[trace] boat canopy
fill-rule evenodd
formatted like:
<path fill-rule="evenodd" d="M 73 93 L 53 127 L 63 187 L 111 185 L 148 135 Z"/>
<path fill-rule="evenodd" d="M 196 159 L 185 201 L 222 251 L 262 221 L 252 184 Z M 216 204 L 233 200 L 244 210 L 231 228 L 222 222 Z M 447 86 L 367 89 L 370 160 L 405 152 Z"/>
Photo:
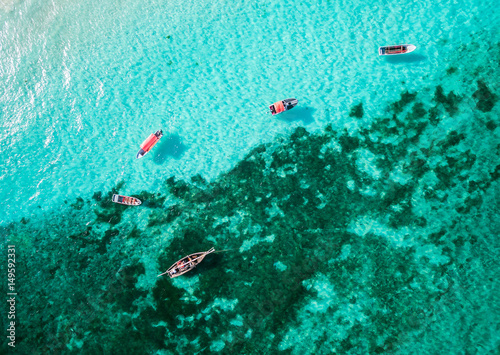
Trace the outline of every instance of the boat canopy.
<path fill-rule="evenodd" d="M 140 148 L 147 152 L 154 146 L 154 144 L 159 140 L 158 138 L 155 134 L 151 134 L 141 145 Z"/>
<path fill-rule="evenodd" d="M 285 111 L 285 108 L 283 104 L 283 101 L 279 101 L 275 103 L 274 102 L 275 112 L 277 114 Z"/>
<path fill-rule="evenodd" d="M 398 46 L 392 46 L 387 48 L 387 53 L 401 53 L 405 51 L 405 46 L 401 46 L 402 45 Z"/>

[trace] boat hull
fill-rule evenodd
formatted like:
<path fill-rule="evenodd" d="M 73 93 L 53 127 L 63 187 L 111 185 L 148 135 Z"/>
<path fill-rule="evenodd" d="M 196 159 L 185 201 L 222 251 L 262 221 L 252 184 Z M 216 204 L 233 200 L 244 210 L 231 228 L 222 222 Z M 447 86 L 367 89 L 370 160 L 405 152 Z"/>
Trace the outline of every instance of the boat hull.
<path fill-rule="evenodd" d="M 114 202 L 120 204 L 133 206 L 137 206 L 142 204 L 142 201 L 134 197 L 127 196 L 115 194 L 113 194 L 112 198 L 112 202 Z"/>
<path fill-rule="evenodd" d="M 378 51 L 380 56 L 389 55 L 396 55 L 407 54 L 413 52 L 416 48 L 416 46 L 411 44 L 399 44 L 401 45 L 397 45 L 385 46 L 379 47 Z"/>
<path fill-rule="evenodd" d="M 215 251 L 216 249 L 212 248 L 205 252 L 200 252 L 191 254 L 181 259 L 175 263 L 165 272 L 157 276 L 165 275 L 163 274 L 168 274 L 170 278 L 174 278 L 182 275 L 192 270 L 203 260 L 205 256 Z"/>
<path fill-rule="evenodd" d="M 137 160 L 145 156 L 154 146 L 158 141 L 162 138 L 163 134 L 161 130 L 158 130 L 158 131 L 153 134 L 152 134 L 140 145 L 140 149 L 136 156 Z"/>
<path fill-rule="evenodd" d="M 136 157 L 138 159 L 139 159 L 145 156 L 148 152 L 143 150 L 142 147 L 137 154 Z"/>
<path fill-rule="evenodd" d="M 288 99 L 282 100 L 275 103 L 269 106 L 270 112 L 271 110 L 272 115 L 275 115 L 289 110 L 296 106 L 298 104 L 298 100 L 294 98 L 290 98 Z"/>

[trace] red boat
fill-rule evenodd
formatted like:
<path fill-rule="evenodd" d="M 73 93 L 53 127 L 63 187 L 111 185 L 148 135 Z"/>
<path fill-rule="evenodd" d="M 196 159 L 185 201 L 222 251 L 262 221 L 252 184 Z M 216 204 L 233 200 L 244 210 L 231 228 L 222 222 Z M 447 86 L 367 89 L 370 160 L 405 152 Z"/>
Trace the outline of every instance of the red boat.
<path fill-rule="evenodd" d="M 287 99 L 279 101 L 269 106 L 272 115 L 275 115 L 285 111 L 289 110 L 294 107 L 298 104 L 298 100 L 294 98 L 289 98 L 291 99 Z"/>
<path fill-rule="evenodd" d="M 137 154 L 136 158 L 141 158 L 149 152 L 153 147 L 161 138 L 163 135 L 162 130 L 159 130 L 153 134 L 152 134 L 140 145 L 140 149 L 141 148 Z"/>

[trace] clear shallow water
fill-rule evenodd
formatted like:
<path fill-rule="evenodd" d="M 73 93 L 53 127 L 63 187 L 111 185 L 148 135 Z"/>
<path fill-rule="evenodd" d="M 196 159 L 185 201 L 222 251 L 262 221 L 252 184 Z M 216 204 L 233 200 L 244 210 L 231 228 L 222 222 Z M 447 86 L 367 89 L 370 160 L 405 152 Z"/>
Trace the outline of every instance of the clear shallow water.
<path fill-rule="evenodd" d="M 91 195 L 96 189 L 109 188 L 122 179 L 127 181 L 126 190 L 130 193 L 146 188 L 155 190 L 170 175 L 187 178 L 196 174 L 212 179 L 230 168 L 253 147 L 301 125 L 315 131 L 329 123 L 352 130 L 368 125 L 384 104 L 396 99 L 403 89 L 418 90 L 438 79 L 451 55 L 465 41 L 469 41 L 486 28 L 494 32 L 499 22 L 497 14 L 483 15 L 494 3 L 453 2 L 432 6 L 428 3 L 336 3 L 300 4 L 293 8 L 287 3 L 248 4 L 164 2 L 90 2 L 85 5 L 75 2 L 54 2 L 43 4 L 33 1 L 23 1 L 11 6 L 12 11 L 3 11 L 0 44 L 2 51 L 1 72 L 3 85 L 1 94 L 2 116 L 0 197 L 9 201 L 0 220 L 8 222 L 42 210 L 55 209 L 64 199 Z M 420 49 L 410 58 L 380 58 L 375 54 L 379 45 L 400 42 L 416 43 Z M 160 126 L 167 135 L 148 158 L 138 161 L 134 157 L 141 141 Z M 297 97 L 301 105 L 287 117 L 275 119 L 266 113 L 268 104 L 285 97 Z M 362 120 L 345 117 L 349 107 L 361 101 L 368 116 Z"/>
<path fill-rule="evenodd" d="M 442 4 L 336 3 L 300 4 L 292 10 L 287 3 L 233 5 L 228 3 L 57 3 L 19 2 L 3 5 L 1 34 L 1 154 L 0 196 L 5 202 L 1 235 L 15 243 L 19 252 L 19 346 L 24 350 L 95 353 L 123 348 L 136 353 L 174 352 L 303 353 L 437 353 L 489 353 L 498 349 L 498 229 L 498 109 L 499 15 L 493 12 L 494 2 L 466 2 Z M 213 246 L 233 252 L 214 255 L 190 275 L 173 280 L 155 278 L 181 256 Z M 117 185 L 123 194 L 143 192 L 144 208 L 126 209 L 109 203 L 108 192 Z M 419 47 L 413 55 L 382 59 L 375 54 L 379 44 L 414 43 Z M 266 113 L 268 104 L 285 97 L 298 97 L 300 106 L 276 119 Z M 145 159 L 135 160 L 139 143 L 160 126 L 166 135 Z"/>

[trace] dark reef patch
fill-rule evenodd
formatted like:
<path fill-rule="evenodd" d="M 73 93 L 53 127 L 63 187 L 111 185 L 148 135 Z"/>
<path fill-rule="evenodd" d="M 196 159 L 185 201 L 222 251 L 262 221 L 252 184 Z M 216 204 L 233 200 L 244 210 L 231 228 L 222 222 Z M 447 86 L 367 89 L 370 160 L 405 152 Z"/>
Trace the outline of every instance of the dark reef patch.
<path fill-rule="evenodd" d="M 70 206 L 75 209 L 77 210 L 81 210 L 82 209 L 84 205 L 84 201 L 81 197 L 77 197 L 76 200 L 76 202 L 71 204 Z"/>
<path fill-rule="evenodd" d="M 447 67 L 446 72 L 449 76 L 450 75 L 454 73 L 458 70 L 456 67 L 452 66 L 448 68 Z"/>
<path fill-rule="evenodd" d="M 485 112 L 490 112 L 495 104 L 498 100 L 498 98 L 488 87 L 482 80 L 478 80 L 477 84 L 479 88 L 474 92 L 473 96 L 476 101 L 476 106 L 480 111 Z"/>
<path fill-rule="evenodd" d="M 146 191 L 142 191 L 139 195 L 131 195 L 140 199 L 143 203 L 142 205 L 146 207 L 153 208 L 157 208 L 162 207 L 166 198 L 166 196 L 165 196 L 160 193 L 150 193 Z"/>
<path fill-rule="evenodd" d="M 394 112 L 396 114 L 397 114 L 401 113 L 404 108 L 410 103 L 414 101 L 417 95 L 417 93 L 411 93 L 407 91 L 406 91 L 401 94 L 401 97 L 399 101 L 393 103 L 390 107 Z"/>
<path fill-rule="evenodd" d="M 450 115 L 451 116 L 455 115 L 458 110 L 458 104 L 463 100 L 452 91 L 449 92 L 446 96 L 442 87 L 443 86 L 437 85 L 433 100 L 440 104 L 441 104 Z"/>
<path fill-rule="evenodd" d="M 351 117 L 362 118 L 364 114 L 363 106 L 362 103 L 359 103 L 351 108 L 349 115 Z"/>
<path fill-rule="evenodd" d="M 91 200 L 78 199 L 65 207 L 64 213 L 38 223 L 32 219 L 1 228 L 2 235 L 11 236 L 19 247 L 19 293 L 23 295 L 17 346 L 20 352 L 61 353 L 225 353 L 232 354 L 303 353 L 380 353 L 404 353 L 410 345 L 423 344 L 422 336 L 440 340 L 450 332 L 449 324 L 464 323 L 464 328 L 452 330 L 462 340 L 470 329 L 479 329 L 473 338 L 486 345 L 492 319 L 477 321 L 489 312 L 494 297 L 482 290 L 495 288 L 499 242 L 494 234 L 498 204 L 492 195 L 500 176 L 498 157 L 486 155 L 494 151 L 471 145 L 472 141 L 495 146 L 494 123 L 481 123 L 482 132 L 453 121 L 446 134 L 435 129 L 445 111 L 452 117 L 460 110 L 461 94 L 438 87 L 429 94 L 404 92 L 386 117 L 371 120 L 371 127 L 352 133 L 327 126 L 323 132 L 311 132 L 300 126 L 287 137 L 254 147 L 234 168 L 210 182 L 198 175 L 185 182 L 170 176 L 158 191 L 138 194 L 146 208 L 131 208 L 109 202 L 113 193 L 118 193 L 124 182 L 107 192 L 95 192 Z M 175 279 L 156 277 L 183 256 L 213 247 L 222 252 L 210 254 L 194 271 Z M 361 103 L 352 108 L 350 116 L 358 118 L 365 116 Z M 459 344 L 464 352 L 475 352 L 476 342 Z M 474 98 L 487 100 L 492 97 L 481 93 Z M 445 352 L 446 341 L 435 352 Z"/>

